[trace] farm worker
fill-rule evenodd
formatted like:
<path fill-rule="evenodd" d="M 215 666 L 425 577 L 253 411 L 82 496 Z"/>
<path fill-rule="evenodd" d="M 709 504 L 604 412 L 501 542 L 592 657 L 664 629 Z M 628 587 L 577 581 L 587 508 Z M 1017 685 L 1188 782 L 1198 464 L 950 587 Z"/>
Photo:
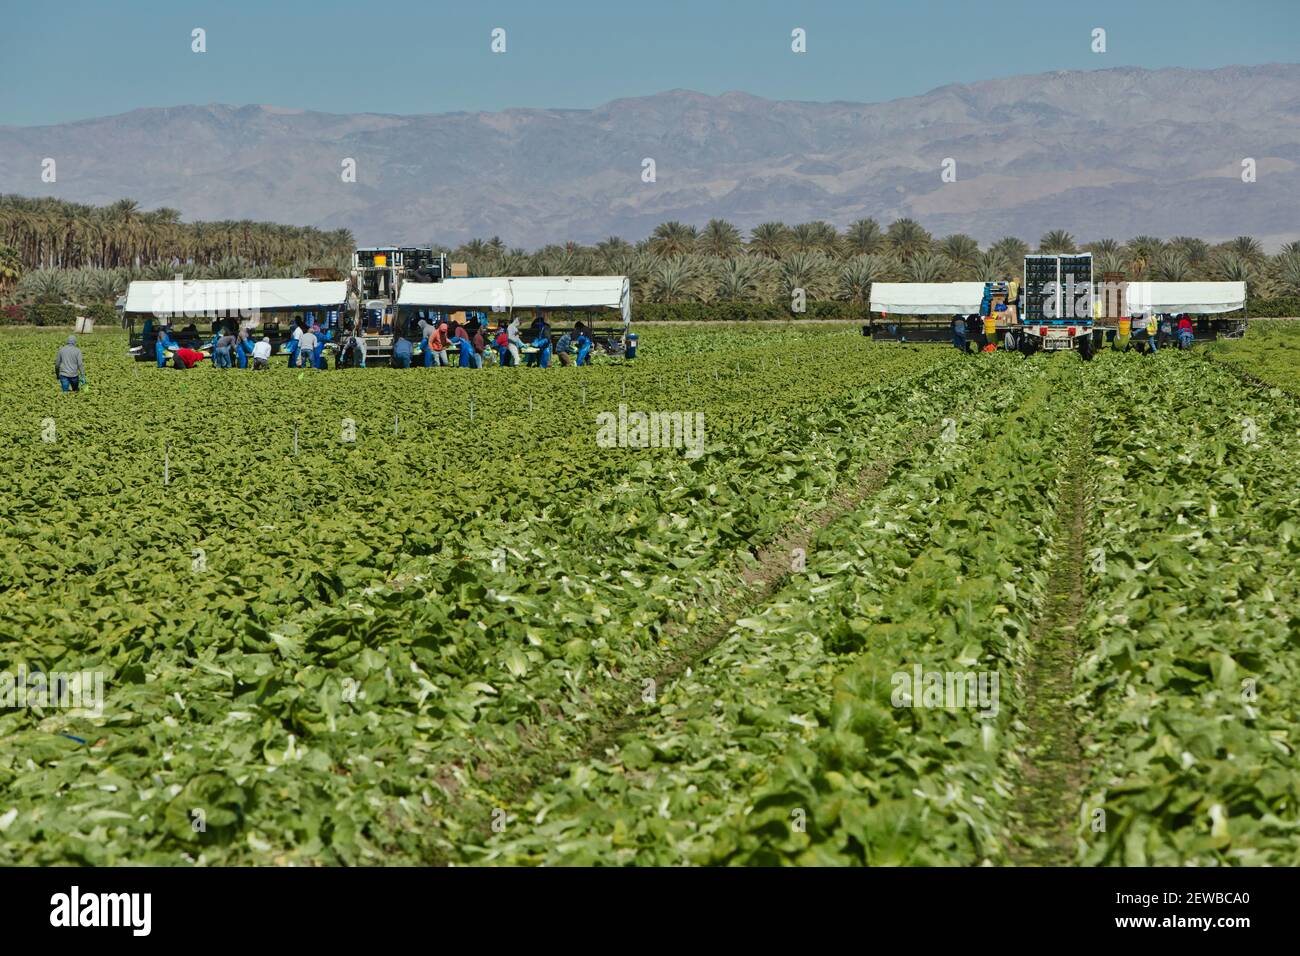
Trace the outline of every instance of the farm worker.
<path fill-rule="evenodd" d="M 167 338 L 164 331 L 158 331 L 155 346 L 155 355 L 158 369 L 166 367 L 167 361 Z"/>
<path fill-rule="evenodd" d="M 213 358 L 215 367 L 228 369 L 233 367 L 233 358 L 232 354 L 235 341 L 235 337 L 227 334 L 218 338 L 214 350 Z"/>
<path fill-rule="evenodd" d="M 65 344 L 58 351 L 55 364 L 55 371 L 63 392 L 78 392 L 80 384 L 85 383 L 85 367 L 82 352 L 77 346 L 75 336 L 69 336 Z"/>
<path fill-rule="evenodd" d="M 538 311 L 528 331 L 528 342 L 539 351 L 528 357 L 527 363 L 530 367 L 536 365 L 542 367 L 543 351 L 548 362 L 551 350 L 550 329 L 543 312 Z M 544 338 L 546 344 L 544 350 L 541 343 Z"/>
<path fill-rule="evenodd" d="M 516 366 L 520 364 L 521 352 L 524 345 L 519 333 L 519 322 L 518 318 L 512 318 L 507 328 L 507 345 L 511 358 L 511 364 Z"/>
<path fill-rule="evenodd" d="M 235 350 L 239 368 L 243 369 L 247 368 L 255 348 L 247 325 L 240 327 Z"/>
<path fill-rule="evenodd" d="M 447 322 L 441 321 L 430 329 L 426 349 L 426 366 L 433 365 L 444 367 L 449 365 L 447 350 L 449 342 Z"/>
<path fill-rule="evenodd" d="M 1172 337 L 1173 331 L 1173 326 L 1168 314 L 1164 314 L 1160 320 L 1158 338 L 1160 346 L 1163 347 L 1167 345 Z"/>
<path fill-rule="evenodd" d="M 303 329 L 299 323 L 295 322 L 291 336 L 289 340 L 286 344 L 286 350 L 289 360 L 289 366 L 292 367 L 297 364 L 297 355 L 299 348 L 301 339 L 304 333 Z"/>
<path fill-rule="evenodd" d="M 548 368 L 552 349 L 552 344 L 549 334 L 541 334 L 532 343 L 534 348 L 538 349 L 536 356 L 536 363 L 539 368 Z"/>
<path fill-rule="evenodd" d="M 361 368 L 365 368 L 367 351 L 366 347 L 365 336 L 353 334 L 352 339 L 354 351 L 353 360 L 353 364 Z"/>
<path fill-rule="evenodd" d="M 589 365 L 589 354 L 594 344 L 589 336 L 587 328 L 583 323 L 579 322 L 575 327 L 576 338 L 575 343 L 577 348 L 576 365 L 580 366 Z"/>
<path fill-rule="evenodd" d="M 432 330 L 429 323 L 422 317 L 418 321 L 419 335 L 418 339 L 424 366 L 429 368 L 433 363 L 431 349 L 429 338 Z"/>
<path fill-rule="evenodd" d="M 312 331 L 302 332 L 298 340 L 297 346 L 298 366 L 304 368 L 308 367 L 312 362 L 317 345 L 317 337 Z"/>
<path fill-rule="evenodd" d="M 271 343 L 269 337 L 264 336 L 252 349 L 252 366 L 254 370 L 264 370 L 269 368 L 269 360 L 271 355 L 272 349 Z"/>
<path fill-rule="evenodd" d="M 483 354 L 486 348 L 486 345 L 481 324 L 479 324 L 472 334 L 471 342 L 472 346 L 472 366 L 477 369 L 483 368 Z"/>
<path fill-rule="evenodd" d="M 1148 350 L 1152 353 L 1156 352 L 1158 348 L 1158 338 L 1159 324 L 1155 314 L 1148 314 L 1146 321 L 1146 329 L 1148 344 Z"/>
<path fill-rule="evenodd" d="M 473 344 L 469 334 L 465 327 L 456 323 L 454 329 L 454 336 L 457 342 L 459 353 L 459 368 L 474 368 L 474 362 L 473 358 L 474 354 Z"/>
<path fill-rule="evenodd" d="M 555 350 L 556 356 L 562 367 L 566 367 L 571 364 L 573 351 L 572 336 L 569 331 L 564 331 L 555 344 Z"/>
<path fill-rule="evenodd" d="M 311 363 L 313 367 L 319 369 L 323 367 L 322 358 L 327 339 L 326 335 L 322 332 L 319 325 L 315 324 L 311 327 L 311 333 L 316 337 L 316 344 L 311 353 Z"/>
<path fill-rule="evenodd" d="M 1183 314 L 1178 324 L 1178 336 L 1180 348 L 1186 350 L 1191 348 L 1194 335 L 1194 331 L 1192 323 L 1187 314 Z"/>
<path fill-rule="evenodd" d="M 208 357 L 204 352 L 181 347 L 175 349 L 175 357 L 174 364 L 176 368 L 190 369 Z"/>
<path fill-rule="evenodd" d="M 952 343 L 955 348 L 962 351 L 967 351 L 966 326 L 966 320 L 964 316 L 960 315 L 954 315 L 952 322 Z"/>
<path fill-rule="evenodd" d="M 494 339 L 494 347 L 497 349 L 499 365 L 503 367 L 509 364 L 508 359 L 509 353 L 508 333 L 503 324 L 499 329 Z"/>
<path fill-rule="evenodd" d="M 410 368 L 412 359 L 413 349 L 412 343 L 404 337 L 398 337 L 394 342 L 392 354 L 392 362 L 394 367 L 403 368 Z"/>

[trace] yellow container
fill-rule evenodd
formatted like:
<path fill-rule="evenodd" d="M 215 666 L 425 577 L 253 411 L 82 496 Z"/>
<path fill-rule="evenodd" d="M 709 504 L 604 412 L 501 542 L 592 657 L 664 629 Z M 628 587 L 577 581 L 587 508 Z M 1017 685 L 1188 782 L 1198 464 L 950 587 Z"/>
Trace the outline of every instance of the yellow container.
<path fill-rule="evenodd" d="M 1119 318 L 1118 333 L 1120 337 L 1127 339 L 1131 335 L 1132 321 L 1130 318 Z"/>
<path fill-rule="evenodd" d="M 987 336 L 993 337 L 996 333 L 997 321 L 995 317 L 991 315 L 984 318 L 984 331 Z"/>

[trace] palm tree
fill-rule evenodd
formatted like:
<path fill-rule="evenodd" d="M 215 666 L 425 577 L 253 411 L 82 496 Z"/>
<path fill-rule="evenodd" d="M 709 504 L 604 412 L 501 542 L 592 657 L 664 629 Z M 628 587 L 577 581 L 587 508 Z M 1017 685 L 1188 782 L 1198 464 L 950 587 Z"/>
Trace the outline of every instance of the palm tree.
<path fill-rule="evenodd" d="M 670 221 L 661 224 L 655 229 L 650 240 L 651 251 L 663 258 L 680 257 L 694 251 L 697 239 L 697 231 L 695 227 L 676 221 Z"/>
<path fill-rule="evenodd" d="M 16 286 L 23 276 L 23 267 L 20 255 L 16 249 L 8 245 L 0 244 L 0 295 L 4 294 L 6 290 Z"/>
<path fill-rule="evenodd" d="M 1209 257 L 1210 251 L 1208 243 L 1201 239 L 1187 236 L 1178 236 L 1169 241 L 1168 248 L 1176 251 L 1182 255 L 1192 267 L 1198 267 L 1205 263 Z"/>
<path fill-rule="evenodd" d="M 596 245 L 595 250 L 598 256 L 608 264 L 615 260 L 615 258 L 632 252 L 632 247 L 630 243 L 618 236 L 611 236 Z"/>
<path fill-rule="evenodd" d="M 916 256 L 904 264 L 904 274 L 908 281 L 924 283 L 947 281 L 952 266 L 945 257 L 938 253 L 927 252 Z"/>
<path fill-rule="evenodd" d="M 1099 279 L 1107 273 L 1126 273 L 1127 260 L 1121 250 L 1104 250 L 1094 253 L 1094 276 Z"/>
<path fill-rule="evenodd" d="M 1038 252 L 1044 254 L 1068 254 L 1077 252 L 1077 246 L 1074 238 L 1068 231 L 1057 229 L 1048 232 L 1040 238 Z"/>
<path fill-rule="evenodd" d="M 938 247 L 940 252 L 944 255 L 955 265 L 959 267 L 968 267 L 973 266 L 980 253 L 978 242 L 968 235 L 959 233 L 950 235 L 941 240 Z"/>
<path fill-rule="evenodd" d="M 1028 243 L 1014 236 L 1007 236 L 997 241 L 989 249 L 1007 262 L 1016 264 L 1018 270 L 1025 256 L 1031 251 Z"/>
<path fill-rule="evenodd" d="M 1222 249 L 1215 253 L 1210 263 L 1210 269 L 1215 278 L 1226 281 L 1243 281 L 1254 284 L 1256 277 L 1256 271 L 1254 265 L 1249 259 L 1230 249 Z"/>
<path fill-rule="evenodd" d="M 1178 249 L 1166 248 L 1159 253 L 1152 262 L 1150 268 L 1150 274 L 1157 281 L 1181 282 L 1191 279 L 1192 269 L 1187 259 Z"/>
<path fill-rule="evenodd" d="M 780 259 L 788 249 L 790 240 L 788 227 L 779 222 L 764 222 L 753 228 L 748 248 L 750 252 L 768 259 Z"/>
<path fill-rule="evenodd" d="M 833 256 L 837 251 L 839 238 L 834 228 L 824 221 L 817 221 L 796 225 L 789 232 L 789 246 L 795 253 L 820 253 Z"/>
<path fill-rule="evenodd" d="M 66 273 L 55 269 L 42 269 L 29 273 L 20 280 L 16 289 L 16 297 L 40 304 L 51 303 L 60 303 L 64 301 L 68 292 L 69 282 Z"/>
<path fill-rule="evenodd" d="M 1259 265 L 1265 260 L 1265 254 L 1260 242 L 1251 236 L 1239 236 L 1225 244 L 1227 249 L 1247 260 L 1254 265 Z"/>
<path fill-rule="evenodd" d="M 993 248 L 979 254 L 970 267 L 969 271 L 973 280 L 986 282 L 1004 280 L 1020 272 L 1019 262 L 1011 264 Z"/>
<path fill-rule="evenodd" d="M 878 223 L 872 217 L 854 221 L 847 229 L 844 239 L 844 245 L 851 255 L 869 255 L 883 252 L 886 246 L 885 237 Z"/>
<path fill-rule="evenodd" d="M 869 302 L 871 288 L 874 282 L 886 280 L 892 272 L 893 264 L 884 256 L 863 254 L 855 256 L 845 262 L 839 271 L 837 293 L 837 298 L 857 304 L 865 304 Z"/>
<path fill-rule="evenodd" d="M 1084 250 L 1092 253 L 1094 257 L 1109 253 L 1116 253 L 1120 251 L 1121 247 L 1117 240 L 1110 238 L 1104 238 L 1087 243 L 1083 247 Z"/>
<path fill-rule="evenodd" d="M 1292 242 L 1290 251 L 1286 251 L 1275 259 L 1272 271 L 1275 285 L 1281 293 L 1290 296 L 1300 296 L 1300 246 Z"/>
<path fill-rule="evenodd" d="M 914 220 L 906 218 L 894 221 L 888 228 L 886 238 L 890 249 L 899 259 L 906 261 L 915 256 L 930 250 L 932 243 L 932 236 Z"/>
<path fill-rule="evenodd" d="M 1124 248 L 1129 262 L 1129 270 L 1133 276 L 1145 275 L 1155 258 L 1163 248 L 1163 242 L 1157 237 L 1142 235 L 1130 239 Z"/>
<path fill-rule="evenodd" d="M 661 259 L 653 270 L 650 277 L 651 295 L 654 301 L 671 304 L 678 302 L 698 300 L 702 289 L 702 271 L 696 257 L 686 256 L 675 256 Z"/>
<path fill-rule="evenodd" d="M 722 259 L 726 259 L 739 255 L 743 249 L 743 241 L 739 230 L 732 224 L 722 219 L 714 218 L 707 223 L 697 242 L 697 247 L 703 254 Z"/>
<path fill-rule="evenodd" d="M 713 273 L 717 297 L 723 301 L 757 301 L 763 299 L 770 281 L 771 264 L 766 260 L 755 257 L 736 257 L 724 259 L 714 264 Z"/>
<path fill-rule="evenodd" d="M 780 262 L 778 277 L 778 286 L 781 297 L 789 302 L 796 289 L 802 289 L 806 301 L 824 297 L 833 287 L 835 276 L 831 260 L 819 253 L 794 252 Z"/>

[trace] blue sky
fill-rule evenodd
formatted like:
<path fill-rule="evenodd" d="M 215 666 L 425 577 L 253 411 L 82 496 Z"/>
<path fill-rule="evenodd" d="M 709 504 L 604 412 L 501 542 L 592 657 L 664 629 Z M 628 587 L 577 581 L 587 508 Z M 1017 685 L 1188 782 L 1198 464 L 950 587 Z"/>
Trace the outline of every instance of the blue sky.
<path fill-rule="evenodd" d="M 43 125 L 155 106 L 214 103 L 269 104 L 331 112 L 417 113 L 528 107 L 589 107 L 614 99 L 683 87 L 713 94 L 735 89 L 778 99 L 878 101 L 921 93 L 944 84 L 1050 70 L 1140 66 L 1206 67 L 1295 61 L 1300 44 L 1300 0 L 1024 0 L 872 0 L 807 2 L 764 0 L 566 0 L 516 2 L 416 0 L 398 5 L 377 0 L 165 0 L 0 0 L 0 124 Z M 807 30 L 807 54 L 792 54 L 790 33 L 796 26 Z M 206 29 L 207 53 L 191 53 L 191 29 Z M 506 54 L 491 53 L 491 30 L 506 29 Z M 1107 53 L 1091 52 L 1091 30 L 1107 30 Z"/>

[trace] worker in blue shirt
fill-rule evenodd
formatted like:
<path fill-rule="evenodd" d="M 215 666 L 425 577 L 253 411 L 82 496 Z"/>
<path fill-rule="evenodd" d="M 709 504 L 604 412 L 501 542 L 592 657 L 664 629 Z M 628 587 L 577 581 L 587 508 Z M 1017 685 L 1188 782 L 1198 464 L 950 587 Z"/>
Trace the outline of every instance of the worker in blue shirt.
<path fill-rule="evenodd" d="M 579 322 L 575 327 L 575 331 L 576 335 L 575 342 L 577 349 L 576 365 L 580 366 L 589 365 L 589 355 L 593 344 L 591 338 L 589 337 L 587 328 L 583 323 Z"/>
<path fill-rule="evenodd" d="M 538 336 L 532 343 L 533 347 L 538 349 L 536 357 L 537 365 L 541 368 L 548 368 L 552 349 L 552 343 L 549 334 L 549 328 L 543 323 L 542 328 L 539 332 Z"/>
<path fill-rule="evenodd" d="M 965 317 L 961 315 L 955 315 L 952 320 L 951 326 L 952 336 L 952 343 L 955 348 L 964 352 L 967 351 L 967 323 Z"/>
<path fill-rule="evenodd" d="M 404 337 L 398 337 L 395 341 L 393 346 L 392 357 L 394 367 L 410 369 L 412 360 L 413 350 L 412 342 Z"/>
<path fill-rule="evenodd" d="M 572 334 L 568 331 L 563 331 L 555 345 L 555 350 L 556 356 L 562 366 L 567 366 L 573 361 L 573 347 Z"/>

